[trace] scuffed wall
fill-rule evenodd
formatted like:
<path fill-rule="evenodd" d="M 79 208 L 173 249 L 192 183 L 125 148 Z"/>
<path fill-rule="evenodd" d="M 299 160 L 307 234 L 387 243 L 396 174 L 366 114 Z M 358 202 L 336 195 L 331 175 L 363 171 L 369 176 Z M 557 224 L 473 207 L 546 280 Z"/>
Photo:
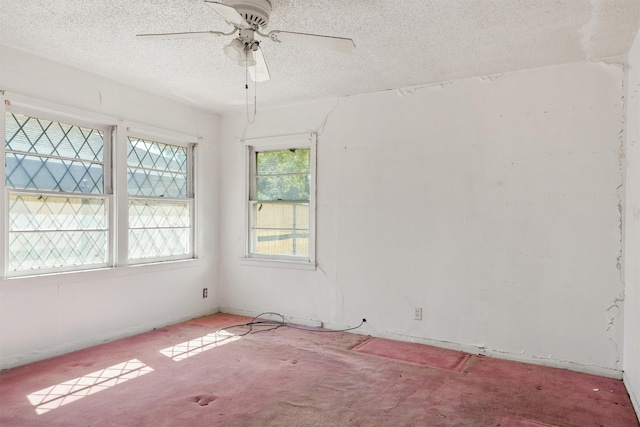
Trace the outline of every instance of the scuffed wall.
<path fill-rule="evenodd" d="M 620 377 L 622 368 L 622 300 L 624 293 L 622 274 L 622 189 L 623 67 L 618 65 L 580 63 L 481 78 L 460 80 L 441 85 L 337 99 L 264 111 L 259 108 L 255 125 L 247 125 L 245 113 L 223 117 L 221 212 L 221 310 L 251 314 L 272 310 L 298 319 L 315 319 L 330 327 L 356 326 L 362 318 L 368 319 L 360 333 L 428 343 L 515 359 Z M 316 272 L 242 266 L 244 202 L 243 151 L 239 138 L 276 135 L 318 131 L 317 222 L 317 268 Z M 414 307 L 422 307 L 423 321 L 413 320 Z"/>

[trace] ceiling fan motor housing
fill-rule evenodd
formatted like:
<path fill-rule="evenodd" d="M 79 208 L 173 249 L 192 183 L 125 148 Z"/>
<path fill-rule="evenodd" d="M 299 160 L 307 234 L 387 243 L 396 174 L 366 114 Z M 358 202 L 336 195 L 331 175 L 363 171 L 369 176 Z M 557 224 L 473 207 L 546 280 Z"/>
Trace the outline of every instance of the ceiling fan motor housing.
<path fill-rule="evenodd" d="M 272 6 L 269 0 L 224 0 L 223 3 L 236 9 L 248 23 L 256 25 L 264 29 L 268 24 L 270 15 L 272 10 Z"/>

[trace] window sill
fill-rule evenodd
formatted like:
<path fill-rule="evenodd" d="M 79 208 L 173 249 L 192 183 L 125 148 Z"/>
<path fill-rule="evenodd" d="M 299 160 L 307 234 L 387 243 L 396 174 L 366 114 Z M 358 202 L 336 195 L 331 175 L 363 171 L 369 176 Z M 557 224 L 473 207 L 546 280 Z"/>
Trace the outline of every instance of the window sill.
<path fill-rule="evenodd" d="M 205 261 L 200 258 L 185 259 L 144 263 L 123 266 L 111 267 L 101 267 L 89 269 L 62 271 L 53 271 L 45 273 L 39 273 L 11 275 L 0 279 L 7 282 L 31 279 L 65 277 L 66 282 L 70 283 L 80 281 L 95 280 L 96 276 L 106 276 L 115 278 L 132 275 L 153 273 L 173 270 L 185 268 L 198 268 L 205 265 Z"/>
<path fill-rule="evenodd" d="M 315 271 L 317 267 L 315 262 L 294 261 L 288 260 L 283 260 L 259 258 L 254 258 L 242 257 L 240 260 L 240 264 L 244 266 L 258 267 L 292 269 L 299 270 Z"/>

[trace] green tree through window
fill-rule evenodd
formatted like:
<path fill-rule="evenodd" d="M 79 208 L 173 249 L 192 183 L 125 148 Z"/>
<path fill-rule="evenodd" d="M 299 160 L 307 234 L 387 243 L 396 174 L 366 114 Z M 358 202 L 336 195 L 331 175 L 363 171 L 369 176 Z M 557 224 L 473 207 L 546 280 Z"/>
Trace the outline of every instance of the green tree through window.
<path fill-rule="evenodd" d="M 266 151 L 256 153 L 256 172 L 257 199 L 263 201 L 288 200 L 292 201 L 309 200 L 310 176 L 309 172 L 310 154 L 310 149 L 292 149 L 277 151 Z"/>
<path fill-rule="evenodd" d="M 294 148 L 274 151 L 255 151 L 255 165 L 252 213 L 253 218 L 252 235 L 252 254 L 303 257 L 309 257 L 309 202 L 311 190 L 311 179 L 310 168 L 311 152 L 309 148 Z"/>

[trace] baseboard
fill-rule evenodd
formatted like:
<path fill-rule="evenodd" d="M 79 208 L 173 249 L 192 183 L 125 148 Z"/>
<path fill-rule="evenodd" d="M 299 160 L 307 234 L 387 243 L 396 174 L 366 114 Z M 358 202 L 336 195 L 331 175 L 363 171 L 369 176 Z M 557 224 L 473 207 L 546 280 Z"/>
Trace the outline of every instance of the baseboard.
<path fill-rule="evenodd" d="M 623 373 L 623 382 L 629 395 L 635 411 L 638 418 L 640 421 L 640 400 L 638 396 L 634 391 L 626 374 L 627 373 Z"/>
<path fill-rule="evenodd" d="M 217 313 L 221 310 L 217 307 L 167 319 L 157 323 L 150 323 L 109 333 L 67 343 L 50 348 L 33 350 L 25 354 L 20 354 L 13 357 L 4 358 L 0 363 L 0 370 L 9 369 L 69 353 L 131 336 L 149 331 L 155 329 L 179 323 L 196 318 Z"/>
<path fill-rule="evenodd" d="M 587 374 L 605 377 L 620 380 L 622 379 L 622 371 L 617 369 L 585 364 L 572 361 L 533 355 L 504 353 L 503 351 L 487 349 L 480 353 L 488 356 L 498 358 L 520 362 L 533 364 L 555 368 L 568 370 Z"/>
<path fill-rule="evenodd" d="M 443 341 L 408 335 L 389 332 L 383 332 L 375 331 L 375 333 L 366 333 L 369 335 L 402 341 L 413 342 L 474 354 L 482 355 L 495 358 L 545 366 L 579 372 L 594 375 L 617 379 L 622 379 L 622 371 L 616 369 L 603 367 L 554 358 L 545 357 L 523 353 L 514 353 L 480 346 Z M 362 329 L 352 331 L 355 333 L 364 333 Z"/>
<path fill-rule="evenodd" d="M 366 322 L 362 327 L 351 331 L 352 333 L 408 342 L 412 342 L 474 354 L 480 354 L 490 357 L 563 369 L 594 375 L 617 379 L 622 379 L 622 370 L 586 364 L 565 360 L 522 353 L 516 353 L 474 345 L 456 343 L 390 332 L 375 330 Z M 353 327 L 357 325 L 336 324 L 314 319 L 296 317 L 282 314 L 289 321 L 303 325 L 321 327 L 339 330 Z M 262 313 L 260 312 L 228 307 L 221 307 L 221 312 L 231 314 L 253 317 Z"/>

